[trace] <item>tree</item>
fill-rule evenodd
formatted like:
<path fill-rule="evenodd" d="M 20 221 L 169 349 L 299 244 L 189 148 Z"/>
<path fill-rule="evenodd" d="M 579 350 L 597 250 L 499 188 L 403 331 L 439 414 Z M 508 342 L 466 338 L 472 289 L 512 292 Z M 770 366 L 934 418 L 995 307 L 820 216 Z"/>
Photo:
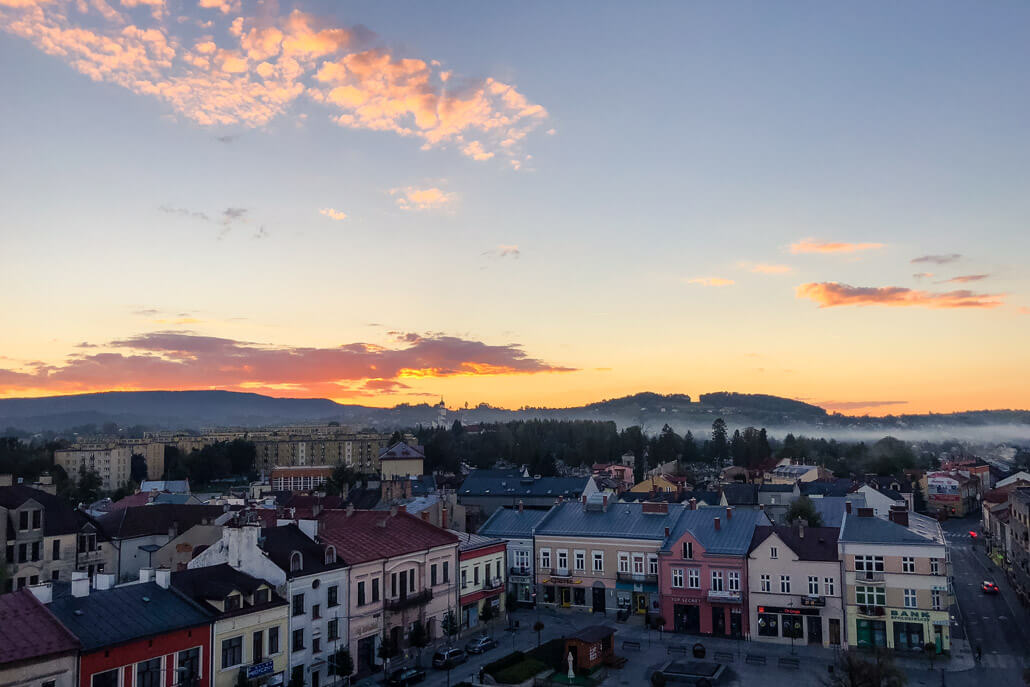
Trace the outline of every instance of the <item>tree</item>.
<path fill-rule="evenodd" d="M 834 673 L 823 681 L 824 687 L 904 687 L 907 681 L 906 673 L 894 664 L 893 656 L 885 652 L 878 651 L 870 656 L 861 655 L 856 651 L 841 652 L 836 662 Z"/>
<path fill-rule="evenodd" d="M 413 624 L 408 634 L 408 644 L 418 649 L 418 657 L 417 662 L 421 666 L 421 653 L 423 648 L 428 645 L 430 639 L 424 623 L 417 619 Z"/>
<path fill-rule="evenodd" d="M 288 687 L 304 687 L 304 666 L 302 665 L 293 667 L 290 678 L 288 683 Z"/>
<path fill-rule="evenodd" d="M 147 465 L 145 455 L 133 453 L 130 459 L 130 479 L 138 485 L 147 478 Z"/>
<path fill-rule="evenodd" d="M 725 461 L 729 456 L 729 446 L 727 436 L 727 427 L 725 421 L 721 418 L 717 418 L 712 425 L 712 433 L 710 446 L 711 456 L 715 461 Z"/>
<path fill-rule="evenodd" d="M 448 611 L 441 622 L 441 628 L 446 636 L 451 637 L 457 634 L 460 628 L 455 615 L 453 611 Z"/>
<path fill-rule="evenodd" d="M 651 452 L 657 464 L 663 464 L 669 462 L 678 460 L 682 452 L 682 447 L 683 441 L 669 425 L 665 423 L 660 433 L 652 442 L 651 447 Z"/>
<path fill-rule="evenodd" d="M 533 630 L 537 633 L 538 637 L 538 649 L 541 645 L 541 636 L 542 630 L 546 627 L 542 621 L 536 621 L 533 626 Z"/>
<path fill-rule="evenodd" d="M 702 457 L 698 447 L 691 431 L 688 430 L 684 436 L 683 443 L 682 460 L 687 463 L 691 463 L 699 461 Z"/>
<path fill-rule="evenodd" d="M 330 675 L 336 675 L 340 677 L 349 677 L 354 671 L 354 663 L 349 651 L 345 648 L 341 648 L 329 657 L 328 671 Z"/>
<path fill-rule="evenodd" d="M 356 483 L 358 476 L 356 472 L 346 465 L 340 464 L 334 468 L 329 478 L 326 483 L 326 493 L 334 496 L 347 493 L 345 492 Z"/>
<path fill-rule="evenodd" d="M 75 495 L 77 502 L 87 504 L 92 503 L 99 498 L 102 484 L 102 480 L 98 473 L 94 470 L 87 470 L 84 464 L 80 466 L 78 479 L 76 483 Z"/>
<path fill-rule="evenodd" d="M 806 495 L 802 495 L 792 503 L 787 512 L 786 517 L 786 522 L 790 524 L 794 523 L 799 518 L 806 521 L 808 527 L 818 527 L 822 525 L 822 520 L 811 499 Z"/>
<path fill-rule="evenodd" d="M 484 622 L 489 629 L 489 623 L 497 617 L 497 613 L 491 604 L 488 602 L 485 603 L 483 608 L 479 615 L 480 620 Z"/>
<path fill-rule="evenodd" d="M 387 661 L 396 656 L 399 652 L 399 648 L 397 644 L 392 638 L 391 633 L 384 632 L 377 654 L 380 659 Z"/>

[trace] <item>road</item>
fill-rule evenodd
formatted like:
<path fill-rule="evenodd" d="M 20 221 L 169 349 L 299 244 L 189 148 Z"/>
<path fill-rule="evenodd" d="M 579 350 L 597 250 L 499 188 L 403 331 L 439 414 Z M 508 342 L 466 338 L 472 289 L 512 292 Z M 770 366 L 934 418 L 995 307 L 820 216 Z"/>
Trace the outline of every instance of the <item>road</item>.
<path fill-rule="evenodd" d="M 985 667 L 1006 667 L 1013 662 L 1005 659 L 1030 656 L 1030 615 L 1018 603 L 1004 575 L 986 557 L 982 542 L 973 540 L 968 532 L 979 530 L 979 522 L 970 518 L 946 520 L 943 527 L 950 547 L 954 590 L 966 636 L 973 650 L 978 646 L 982 648 Z M 982 593 L 983 580 L 994 581 L 1002 592 L 995 595 Z"/>

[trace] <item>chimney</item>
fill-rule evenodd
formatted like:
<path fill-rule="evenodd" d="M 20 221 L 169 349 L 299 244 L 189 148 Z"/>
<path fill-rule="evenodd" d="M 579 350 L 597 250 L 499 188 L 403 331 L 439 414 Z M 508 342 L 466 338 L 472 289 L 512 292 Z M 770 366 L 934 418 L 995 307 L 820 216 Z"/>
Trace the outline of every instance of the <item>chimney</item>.
<path fill-rule="evenodd" d="M 868 518 L 874 517 L 874 509 L 867 507 L 858 508 L 858 517 L 870 517 Z"/>
<path fill-rule="evenodd" d="M 156 570 L 156 581 L 158 585 L 164 589 L 168 589 L 170 586 L 170 581 L 171 569 L 163 567 Z"/>
<path fill-rule="evenodd" d="M 720 531 L 721 525 L 720 520 L 721 519 L 717 517 L 715 518 L 714 519 L 714 527 L 715 531 Z"/>
<path fill-rule="evenodd" d="M 523 513 L 524 509 L 524 504 L 521 498 L 518 502 L 518 511 L 520 514 Z M 585 501 L 585 496 L 584 499 Z"/>
<path fill-rule="evenodd" d="M 759 511 L 764 511 L 765 507 L 765 504 L 759 504 L 758 507 Z"/>
<path fill-rule="evenodd" d="M 89 578 L 87 572 L 83 571 L 72 571 L 72 582 L 71 589 L 73 597 L 82 598 L 89 596 Z"/>
<path fill-rule="evenodd" d="M 845 511 L 848 515 L 852 513 L 852 502 L 846 500 L 845 505 Z"/>
<path fill-rule="evenodd" d="M 423 510 L 420 514 L 422 521 L 427 522 L 429 522 L 430 519 L 430 515 L 428 510 Z"/>
<path fill-rule="evenodd" d="M 586 506 L 587 502 L 587 495 L 585 494 L 584 493 L 581 497 L 581 501 L 584 506 Z"/>
<path fill-rule="evenodd" d="M 690 510 L 696 510 L 697 508 L 697 499 L 693 497 L 689 500 L 689 506 Z"/>
<path fill-rule="evenodd" d="M 665 525 L 664 530 L 664 537 L 667 538 L 670 536 L 670 527 Z"/>
<path fill-rule="evenodd" d="M 353 503 L 348 503 L 346 511 L 347 517 L 352 516 L 355 510 Z"/>
<path fill-rule="evenodd" d="M 726 510 L 726 517 L 727 521 L 732 520 L 733 508 L 727 505 Z"/>
<path fill-rule="evenodd" d="M 150 567 L 144 567 L 140 569 L 139 581 L 144 583 L 153 581 L 154 577 L 154 569 Z"/>
<path fill-rule="evenodd" d="M 406 513 L 406 506 L 405 504 L 401 504 L 397 506 L 397 512 L 400 513 Z"/>
<path fill-rule="evenodd" d="M 441 527 L 447 530 L 448 526 L 448 510 L 445 506 L 441 510 Z"/>
<path fill-rule="evenodd" d="M 46 605 L 52 602 L 52 582 L 45 582 L 44 583 L 28 587 L 29 591 L 34 595 L 39 602 Z"/>
<path fill-rule="evenodd" d="M 108 590 L 113 588 L 115 584 L 115 574 L 111 573 L 97 573 L 94 578 L 94 587 L 98 590 Z"/>
<path fill-rule="evenodd" d="M 799 538 L 803 540 L 805 533 L 806 522 L 803 518 L 798 518 L 797 520 L 798 534 Z"/>
<path fill-rule="evenodd" d="M 602 506 L 603 510 L 606 511 L 607 507 L 608 500 L 608 496 L 609 495 L 605 494 L 603 495 Z"/>
<path fill-rule="evenodd" d="M 904 527 L 909 527 L 909 521 L 908 512 L 905 506 L 892 505 L 889 514 L 889 519 L 894 522 Z"/>

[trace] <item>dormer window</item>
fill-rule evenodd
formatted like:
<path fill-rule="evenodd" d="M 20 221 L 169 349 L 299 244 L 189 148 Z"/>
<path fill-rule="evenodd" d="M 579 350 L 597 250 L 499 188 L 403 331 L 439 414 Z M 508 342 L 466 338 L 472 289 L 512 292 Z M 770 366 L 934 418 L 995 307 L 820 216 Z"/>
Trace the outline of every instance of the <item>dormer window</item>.
<path fill-rule="evenodd" d="M 270 599 L 270 594 L 268 588 L 262 588 L 254 591 L 254 604 L 256 605 L 268 603 Z"/>
<path fill-rule="evenodd" d="M 228 611 L 237 610 L 241 608 L 241 595 L 237 594 L 233 594 L 225 598 L 225 610 Z"/>
<path fill-rule="evenodd" d="M 334 564 L 336 561 L 336 552 L 334 546 L 328 546 L 325 551 L 325 564 L 328 565 Z"/>
<path fill-rule="evenodd" d="M 693 547 L 692 542 L 683 542 L 682 549 L 682 557 L 685 559 L 693 559 Z"/>
<path fill-rule="evenodd" d="M 300 552 L 295 551 L 291 553 L 290 562 L 290 572 L 297 572 L 303 570 L 303 565 L 302 556 Z"/>

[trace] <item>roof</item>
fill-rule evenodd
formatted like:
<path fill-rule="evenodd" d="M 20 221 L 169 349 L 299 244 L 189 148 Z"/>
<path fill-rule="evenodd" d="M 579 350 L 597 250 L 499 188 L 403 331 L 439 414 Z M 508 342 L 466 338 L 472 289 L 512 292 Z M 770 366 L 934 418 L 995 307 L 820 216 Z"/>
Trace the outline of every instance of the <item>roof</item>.
<path fill-rule="evenodd" d="M 803 561 L 838 561 L 838 550 L 837 546 L 839 531 L 839 527 L 805 527 L 801 537 L 801 531 L 798 527 L 776 526 L 756 526 L 749 550 L 752 551 L 774 533 Z"/>
<path fill-rule="evenodd" d="M 818 470 L 819 466 L 813 465 L 782 465 L 774 468 L 771 473 L 779 476 L 792 477 L 799 477 L 804 475 L 813 470 Z"/>
<path fill-rule="evenodd" d="M 211 615 L 196 603 L 172 589 L 164 589 L 154 581 L 117 586 L 109 590 L 91 590 L 87 597 L 67 596 L 55 597 L 48 609 L 81 641 L 84 652 L 103 647 L 210 623 Z"/>
<path fill-rule="evenodd" d="M 556 503 L 537 526 L 535 534 L 539 536 L 586 536 L 602 538 L 616 538 L 664 540 L 666 527 L 673 528 L 684 507 L 659 504 L 666 508 L 666 512 L 645 512 L 645 505 L 657 506 L 657 504 L 610 502 L 605 510 L 596 500 L 586 505 L 578 501 Z"/>
<path fill-rule="evenodd" d="M 142 480 L 140 486 L 140 491 L 146 493 L 155 490 L 164 492 L 190 494 L 189 480 Z"/>
<path fill-rule="evenodd" d="M 530 539 L 533 535 L 533 530 L 546 515 L 549 511 L 543 510 L 524 509 L 520 511 L 516 508 L 502 508 L 497 509 L 478 530 L 479 535 L 509 539 Z"/>
<path fill-rule="evenodd" d="M 190 502 L 193 497 L 189 494 L 175 493 L 160 493 L 152 501 L 153 504 L 179 504 L 181 505 Z"/>
<path fill-rule="evenodd" d="M 0 506 L 10 509 L 20 508 L 27 500 L 34 500 L 44 508 L 43 527 L 45 536 L 52 536 L 75 533 L 87 522 L 88 518 L 82 513 L 78 511 L 62 498 L 44 491 L 23 485 L 0 487 Z"/>
<path fill-rule="evenodd" d="M 224 563 L 218 565 L 174 572 L 171 576 L 171 583 L 173 587 L 203 606 L 209 611 L 222 617 L 245 614 L 277 606 L 285 605 L 285 601 L 276 595 L 273 588 L 268 602 L 254 606 L 245 605 L 234 611 L 221 611 L 206 602 L 211 601 L 221 601 L 234 592 L 240 592 L 245 595 L 250 595 L 263 585 L 273 587 L 265 581 L 251 576 Z"/>
<path fill-rule="evenodd" d="M 588 643 L 596 643 L 601 641 L 617 632 L 616 628 L 605 625 L 595 625 L 585 627 L 572 634 L 566 636 L 567 639 L 573 639 Z"/>
<path fill-rule="evenodd" d="M 722 487 L 723 494 L 726 499 L 727 505 L 758 505 L 758 486 L 753 484 L 727 484 Z"/>
<path fill-rule="evenodd" d="M 452 533 L 404 512 L 356 510 L 352 512 L 344 511 L 326 511 L 319 515 L 320 536 L 325 542 L 335 546 L 339 556 L 350 565 L 397 556 L 441 546 L 458 544 L 458 537 Z"/>
<path fill-rule="evenodd" d="M 490 497 L 534 497 L 555 498 L 559 496 L 578 498 L 588 486 L 591 476 L 575 477 L 522 477 L 518 470 L 485 470 L 477 469 L 471 471 L 457 491 L 459 496 Z"/>
<path fill-rule="evenodd" d="M 871 516 L 860 517 L 853 513 L 845 518 L 839 540 L 848 543 L 864 543 L 930 545 L 936 543 L 930 538 L 915 533 L 911 529 L 885 519 Z M 910 519 L 913 514 L 909 513 Z"/>
<path fill-rule="evenodd" d="M 854 513 L 858 508 L 866 506 L 865 494 L 856 493 L 845 496 L 828 496 L 810 499 L 820 517 L 823 526 L 839 528 L 842 523 L 846 509 L 846 503 L 850 502 Z"/>
<path fill-rule="evenodd" d="M 271 561 L 286 573 L 288 578 L 308 575 L 345 566 L 343 554 L 337 550 L 336 563 L 325 564 L 325 547 L 309 537 L 294 523 L 281 526 L 262 528 L 259 545 Z M 290 558 L 295 551 L 301 553 L 302 569 L 296 572 L 291 571 Z"/>
<path fill-rule="evenodd" d="M 800 493 L 811 496 L 844 496 L 849 493 L 854 485 L 853 480 L 846 478 L 839 478 L 827 480 L 816 480 L 808 482 L 801 482 L 800 487 Z"/>
<path fill-rule="evenodd" d="M 98 518 L 97 522 L 107 535 L 116 539 L 124 539 L 166 533 L 175 526 L 179 534 L 198 524 L 210 524 L 226 512 L 223 506 L 166 504 L 152 504 L 143 506 L 132 506 L 108 513 Z"/>
<path fill-rule="evenodd" d="M 412 476 L 412 495 L 419 496 L 433 493 L 438 489 L 434 475 L 430 475 Z"/>
<path fill-rule="evenodd" d="M 794 484 L 761 484 L 759 487 L 759 492 L 771 492 L 788 493 L 792 492 L 794 488 Z"/>
<path fill-rule="evenodd" d="M 449 529 L 447 531 L 455 535 L 459 541 L 459 552 L 470 551 L 481 548 L 504 543 L 503 539 L 472 533 L 464 533 Z"/>
<path fill-rule="evenodd" d="M 662 551 L 671 551 L 676 542 L 685 534 L 690 533 L 708 553 L 715 554 L 744 556 L 748 551 L 756 526 L 769 524 L 768 518 L 763 511 L 747 509 L 734 509 L 732 517 L 727 518 L 726 507 L 700 507 L 696 510 L 684 509 L 670 536 L 663 545 Z M 714 522 L 717 517 L 720 521 L 720 527 L 716 531 Z"/>
<path fill-rule="evenodd" d="M 378 488 L 367 488 L 355 487 L 348 492 L 346 502 L 351 505 L 360 510 L 369 510 L 375 508 L 381 498 L 381 490 Z"/>
<path fill-rule="evenodd" d="M 60 622 L 27 588 L 18 591 L 0 596 L 0 665 L 20 661 L 41 658 L 52 655 L 79 650 L 80 642 Z"/>
<path fill-rule="evenodd" d="M 412 460 L 425 458 L 424 451 L 421 446 L 411 446 L 403 442 L 398 442 L 387 448 L 380 451 L 379 458 L 380 461 L 387 460 Z"/>

